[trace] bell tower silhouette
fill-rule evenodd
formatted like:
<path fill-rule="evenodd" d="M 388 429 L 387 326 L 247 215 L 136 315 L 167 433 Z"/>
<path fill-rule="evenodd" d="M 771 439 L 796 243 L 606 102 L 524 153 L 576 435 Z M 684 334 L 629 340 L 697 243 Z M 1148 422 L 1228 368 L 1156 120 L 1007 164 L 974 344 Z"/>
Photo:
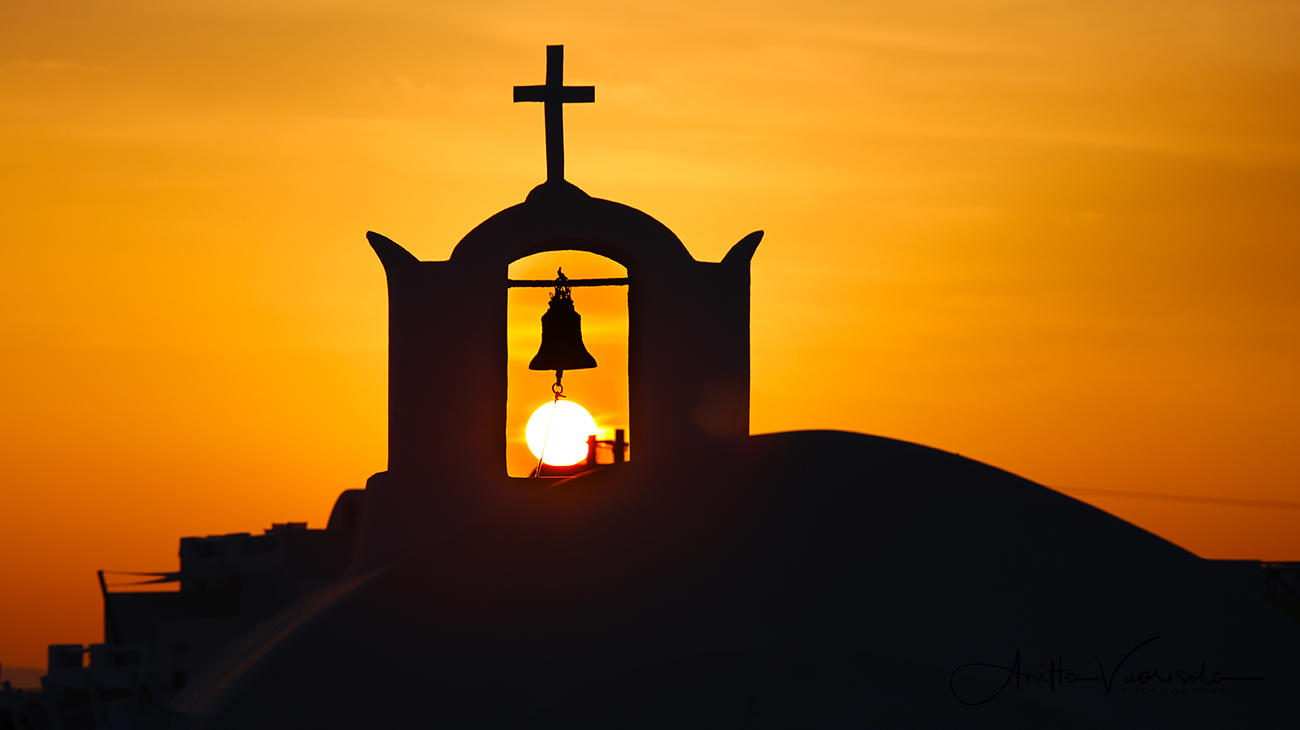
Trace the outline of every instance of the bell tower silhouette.
<path fill-rule="evenodd" d="M 594 101 L 594 87 L 563 86 L 563 46 L 548 46 L 546 84 L 514 88 L 514 101 L 541 102 L 544 107 L 548 176 L 523 201 L 488 218 L 462 238 L 446 261 L 421 261 L 392 240 L 372 231 L 366 236 L 386 271 L 389 295 L 389 469 L 370 478 L 367 487 L 365 526 L 359 567 L 378 565 L 493 503 L 507 489 L 521 487 L 505 473 L 507 268 L 511 262 L 539 252 L 577 250 L 605 256 L 623 265 L 628 273 L 628 386 L 631 430 L 636 442 L 635 460 L 671 461 L 675 452 L 749 434 L 749 315 L 751 259 L 763 235 L 759 230 L 740 239 L 719 263 L 695 261 L 678 237 L 659 221 L 632 207 L 590 196 L 564 179 L 562 104 Z"/>

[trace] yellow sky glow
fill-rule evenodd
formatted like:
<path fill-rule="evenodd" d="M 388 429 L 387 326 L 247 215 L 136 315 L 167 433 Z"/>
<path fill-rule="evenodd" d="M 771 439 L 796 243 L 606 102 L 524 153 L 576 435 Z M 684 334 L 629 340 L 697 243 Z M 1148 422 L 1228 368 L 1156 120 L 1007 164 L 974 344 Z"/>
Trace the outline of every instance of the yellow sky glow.
<path fill-rule="evenodd" d="M 5 578 L 0 610 L 0 663 L 43 666 L 45 643 L 99 640 L 101 616 L 94 569 L 173 569 L 179 536 L 259 530 L 277 520 L 323 524 L 335 496 L 385 467 L 386 290 L 382 271 L 362 235 L 376 229 L 425 259 L 441 259 L 480 220 L 519 200 L 545 176 L 540 107 L 511 104 L 511 85 L 542 83 L 546 43 L 566 44 L 566 81 L 597 86 L 597 103 L 566 108 L 568 178 L 592 194 L 639 207 L 671 227 L 699 260 L 716 260 L 747 232 L 767 231 L 753 263 L 752 431 L 834 427 L 901 438 L 961 453 L 1060 489 L 1132 491 L 1296 503 L 1300 344 L 1300 6 L 1293 2 L 960 2 L 956 0 L 699 4 L 669 1 L 630 10 L 593 2 L 527 4 L 262 0 L 94 3 L 75 0 L 8 7 L 0 35 L 0 211 L 3 215 L 0 542 Z M 1139 499 L 1079 491 L 1077 496 L 1208 557 L 1300 559 L 1299 510 Z M 626 423 L 625 294 L 576 294 L 590 348 L 610 347 L 612 361 L 572 382 L 602 426 Z M 511 423 L 521 424 L 550 391 L 514 373 L 535 351 L 540 304 L 511 292 Z M 611 275 L 589 261 L 565 266 L 569 276 Z M 555 269 L 550 260 L 515 264 L 539 279 Z"/>

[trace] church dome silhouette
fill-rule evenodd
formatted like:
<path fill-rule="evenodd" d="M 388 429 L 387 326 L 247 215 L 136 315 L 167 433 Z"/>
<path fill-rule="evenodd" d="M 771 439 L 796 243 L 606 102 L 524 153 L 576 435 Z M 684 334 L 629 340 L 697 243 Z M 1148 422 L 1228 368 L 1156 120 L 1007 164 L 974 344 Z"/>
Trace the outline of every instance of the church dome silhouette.
<path fill-rule="evenodd" d="M 1289 620 L 1254 597 L 1248 575 L 1225 570 L 1107 513 L 1022 478 L 951 453 L 895 440 L 842 432 L 808 431 L 748 437 L 664 464 L 634 462 L 519 499 L 500 498 L 492 517 L 444 531 L 418 553 L 343 582 L 274 621 L 181 698 L 176 710 L 200 719 L 192 728 L 395 727 L 417 721 L 447 727 L 687 728 L 850 727 L 1256 727 L 1288 710 L 1276 689 L 1300 678 L 1291 660 L 1300 646 Z M 1226 694 L 1155 703 L 1124 682 L 1125 672 L 1198 670 L 1202 663 L 1223 674 L 1261 676 L 1266 680 L 1226 682 Z M 1042 682 L 994 695 L 1005 674 L 970 664 L 1011 666 L 1018 652 L 1024 671 L 1044 671 L 1060 658 L 1075 676 L 1096 675 L 1095 656 L 1110 673 L 1136 645 L 1151 638 L 1105 691 L 1096 681 L 1049 690 Z"/>

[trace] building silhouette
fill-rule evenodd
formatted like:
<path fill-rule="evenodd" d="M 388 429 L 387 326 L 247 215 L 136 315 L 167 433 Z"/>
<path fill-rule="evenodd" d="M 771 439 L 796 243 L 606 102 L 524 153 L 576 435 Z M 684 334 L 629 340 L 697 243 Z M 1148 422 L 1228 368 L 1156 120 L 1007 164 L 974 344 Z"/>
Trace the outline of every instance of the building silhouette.
<path fill-rule="evenodd" d="M 350 565 L 361 521 L 361 490 L 349 490 L 340 495 L 325 529 L 309 529 L 305 523 L 274 524 L 261 535 L 243 533 L 180 539 L 178 572 L 134 574 L 127 590 L 114 589 L 100 571 L 103 606 L 104 641 L 93 645 L 57 644 L 48 647 L 47 666 L 40 694 L 10 692 L 6 702 L 0 703 L 0 728 L 100 728 L 113 719 L 125 727 L 165 727 L 167 702 L 223 650 L 265 620 L 342 575 Z M 137 591 L 136 586 L 171 584 L 175 591 Z"/>

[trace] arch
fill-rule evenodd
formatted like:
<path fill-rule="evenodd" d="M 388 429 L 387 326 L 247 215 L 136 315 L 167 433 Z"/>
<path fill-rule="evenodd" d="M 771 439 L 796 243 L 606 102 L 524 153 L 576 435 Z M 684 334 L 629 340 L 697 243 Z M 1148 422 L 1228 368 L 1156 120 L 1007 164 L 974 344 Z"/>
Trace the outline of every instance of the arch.
<path fill-rule="evenodd" d="M 590 251 L 578 241 L 560 241 L 558 250 L 546 250 L 512 261 L 506 270 L 511 281 L 524 280 L 553 282 L 557 267 L 562 264 L 564 273 L 575 279 L 622 279 L 624 283 L 573 289 L 573 301 L 580 314 L 584 345 L 597 362 L 595 370 L 566 371 L 564 377 L 568 395 L 590 411 L 601 429 L 599 439 L 612 439 L 617 428 L 631 433 L 631 386 L 630 367 L 632 319 L 629 295 L 631 285 L 627 267 L 613 259 Z M 537 459 L 522 440 L 526 425 L 535 408 L 550 399 L 555 372 L 529 370 L 529 362 L 541 342 L 540 319 L 546 311 L 550 289 L 537 287 L 523 288 L 507 288 L 507 319 L 506 436 L 504 446 L 507 473 L 514 477 L 526 476 L 536 467 Z"/>
<path fill-rule="evenodd" d="M 389 290 L 389 476 L 366 491 L 365 521 L 409 537 L 425 531 L 431 515 L 470 515 L 490 498 L 490 492 L 466 485 L 493 484 L 506 476 L 503 442 L 506 436 L 508 365 L 506 281 L 510 264 L 532 254 L 576 249 L 611 259 L 628 271 L 628 429 L 636 434 L 637 460 L 653 461 L 717 440 L 749 434 L 749 264 L 763 233 L 746 235 L 720 262 L 698 262 L 671 230 L 644 212 L 616 202 L 589 197 L 572 185 L 548 183 L 535 188 L 525 201 L 494 214 L 463 237 L 446 261 L 419 261 L 393 241 L 372 232 L 367 236 L 384 266 Z M 369 560 L 378 561 L 404 539 L 380 535 L 367 539 Z M 447 429 L 447 414 L 456 414 L 457 428 Z"/>
<path fill-rule="evenodd" d="M 624 269 L 625 274 L 630 274 L 633 268 L 628 262 L 617 257 L 617 238 L 588 238 L 558 233 L 555 237 L 549 238 L 538 237 L 529 241 L 523 241 L 517 246 L 500 252 L 505 255 L 514 257 L 501 262 L 508 266 L 534 255 L 567 251 L 575 251 L 596 255 L 614 262 Z"/>
<path fill-rule="evenodd" d="M 642 211 L 620 203 L 588 196 L 572 186 L 543 194 L 544 184 L 532 192 L 524 202 L 498 212 L 470 231 L 453 249 L 448 261 L 457 263 L 505 265 L 530 255 L 555 250 L 582 250 L 609 258 L 624 266 L 629 272 L 680 268 L 695 261 L 679 238 L 668 227 Z"/>

